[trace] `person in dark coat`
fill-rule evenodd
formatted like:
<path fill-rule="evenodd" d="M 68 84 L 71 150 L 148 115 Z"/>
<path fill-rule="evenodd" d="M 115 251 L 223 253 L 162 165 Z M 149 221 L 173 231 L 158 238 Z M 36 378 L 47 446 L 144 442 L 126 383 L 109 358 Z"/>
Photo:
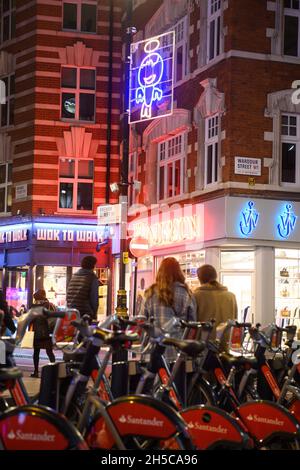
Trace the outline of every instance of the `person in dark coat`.
<path fill-rule="evenodd" d="M 15 324 L 13 320 L 13 317 L 6 301 L 2 290 L 0 290 L 0 311 L 2 311 L 2 324 L 0 324 L 0 335 L 4 335 L 7 328 L 13 335 L 16 331 L 16 327 Z"/>
<path fill-rule="evenodd" d="M 55 362 L 55 356 L 53 350 L 52 341 L 50 335 L 50 329 L 48 321 L 46 317 L 40 316 L 33 320 L 32 325 L 33 325 L 34 337 L 33 345 L 34 351 L 33 355 L 34 371 L 31 377 L 39 377 L 38 371 L 40 350 L 45 349 L 48 356 L 50 362 L 53 363 Z M 49 301 L 46 297 L 46 293 L 44 289 L 40 289 L 33 294 L 34 302 L 32 307 L 39 306 L 43 307 L 49 310 L 55 310 L 55 307 Z"/>
<path fill-rule="evenodd" d="M 99 298 L 98 290 L 99 288 L 99 281 L 93 270 L 96 266 L 97 260 L 94 256 L 85 256 L 81 262 L 81 269 L 74 273 L 69 283 L 67 290 L 67 307 L 79 310 L 81 317 L 84 315 L 89 315 L 93 319 L 97 319 L 97 314 Z"/>

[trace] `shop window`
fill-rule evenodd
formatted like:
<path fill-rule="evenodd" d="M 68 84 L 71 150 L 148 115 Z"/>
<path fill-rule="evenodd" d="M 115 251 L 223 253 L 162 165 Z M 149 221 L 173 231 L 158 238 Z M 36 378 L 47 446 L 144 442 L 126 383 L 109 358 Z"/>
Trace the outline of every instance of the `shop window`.
<path fill-rule="evenodd" d="M 254 270 L 255 266 L 254 251 L 221 251 L 220 265 L 222 270 Z"/>
<path fill-rule="evenodd" d="M 285 55 L 294 56 L 298 57 L 300 50 L 300 36 L 299 32 L 300 18 L 300 0 L 284 0 L 284 37 L 283 52 Z"/>
<path fill-rule="evenodd" d="M 159 200 L 178 196 L 184 193 L 185 189 L 186 158 L 185 145 L 185 134 L 182 133 L 158 144 L 158 175 L 157 196 Z"/>
<path fill-rule="evenodd" d="M 299 307 L 300 303 L 300 250 L 290 249 L 275 249 L 275 297 L 276 319 L 278 325 L 293 324 L 297 325 L 298 329 L 300 326 L 300 311 Z"/>
<path fill-rule="evenodd" d="M 43 284 L 46 294 L 47 299 L 57 307 L 62 307 L 66 305 L 66 297 L 67 275 L 67 268 L 60 266 L 45 266 L 44 269 Z"/>
<path fill-rule="evenodd" d="M 205 185 L 209 185 L 218 181 L 218 162 L 219 140 L 219 116 L 218 115 L 206 119 L 205 124 Z"/>
<path fill-rule="evenodd" d="M 96 74 L 95 69 L 91 69 L 76 67 L 62 67 L 61 76 L 62 99 L 61 100 L 61 118 L 80 121 L 88 121 L 95 122 L 95 101 L 96 79 Z"/>
<path fill-rule="evenodd" d="M 93 190 L 94 168 L 94 164 L 92 160 L 81 160 L 61 158 L 59 164 L 59 210 L 80 211 L 92 211 L 93 207 Z"/>
<path fill-rule="evenodd" d="M 1 44 L 12 39 L 15 37 L 15 21 L 16 9 L 15 0 L 0 0 L 0 38 Z"/>
<path fill-rule="evenodd" d="M 221 6 L 222 0 L 209 0 L 208 9 L 208 30 L 207 51 L 208 61 L 211 61 L 221 53 Z"/>
<path fill-rule="evenodd" d="M 5 127 L 10 126 L 14 124 L 14 105 L 15 83 L 15 76 L 13 74 L 0 78 L 4 82 L 5 94 L 5 103 L 0 105 L 0 121 L 1 127 Z"/>
<path fill-rule="evenodd" d="M 300 150 L 299 139 L 300 135 L 299 130 L 299 115 L 283 114 L 281 121 L 281 176 L 280 178 L 281 184 L 286 186 L 293 185 L 299 185 L 300 179 L 299 148 Z"/>
<path fill-rule="evenodd" d="M 12 163 L 6 163 L 4 164 L 0 164 L 0 213 L 7 213 L 11 212 L 12 204 Z"/>
<path fill-rule="evenodd" d="M 85 33 L 96 33 L 97 29 L 97 3 L 94 1 L 78 0 L 77 2 L 71 1 L 63 1 L 63 30 L 77 31 Z"/>

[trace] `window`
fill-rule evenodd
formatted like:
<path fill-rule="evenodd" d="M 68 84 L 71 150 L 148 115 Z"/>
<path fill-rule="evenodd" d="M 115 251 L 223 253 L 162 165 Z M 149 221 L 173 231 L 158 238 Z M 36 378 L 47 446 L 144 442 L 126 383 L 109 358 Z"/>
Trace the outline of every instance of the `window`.
<path fill-rule="evenodd" d="M 6 213 L 11 212 L 12 204 L 12 163 L 6 163 L 4 164 L 0 164 L 0 213 Z"/>
<path fill-rule="evenodd" d="M 137 152 L 136 152 L 129 154 L 129 168 L 128 179 L 129 183 L 133 183 L 135 179 L 136 181 L 137 179 Z M 134 189 L 132 184 L 130 184 L 129 189 L 129 207 L 134 204 L 136 203 L 136 190 Z"/>
<path fill-rule="evenodd" d="M 209 0 L 208 9 L 208 49 L 207 53 L 208 57 L 208 62 L 218 56 L 221 52 L 221 0 Z"/>
<path fill-rule="evenodd" d="M 15 4 L 15 0 L 0 0 L 0 39 L 1 43 L 13 39 L 15 36 L 15 11 L 16 7 Z"/>
<path fill-rule="evenodd" d="M 176 24 L 174 28 L 175 32 L 175 75 L 174 79 L 175 83 L 185 78 L 187 74 L 188 70 L 187 71 L 188 65 L 188 52 L 187 29 L 187 16 L 181 20 Z"/>
<path fill-rule="evenodd" d="M 281 149 L 282 153 L 281 158 L 281 182 L 283 185 L 300 184 L 300 172 L 299 157 L 300 145 L 299 141 L 300 137 L 299 128 L 299 115 L 283 114 L 281 124 Z"/>
<path fill-rule="evenodd" d="M 94 164 L 92 160 L 71 159 L 61 158 L 59 164 L 59 209 L 66 209 L 74 211 L 92 211 L 93 207 L 93 190 L 94 168 Z"/>
<path fill-rule="evenodd" d="M 63 29 L 73 31 L 78 31 L 86 33 L 96 33 L 97 29 L 97 5 L 95 1 L 87 1 L 79 0 L 76 2 L 68 1 L 64 1 L 63 6 Z"/>
<path fill-rule="evenodd" d="M 218 152 L 219 130 L 219 116 L 214 116 L 206 119 L 205 126 L 205 186 L 218 181 Z"/>
<path fill-rule="evenodd" d="M 95 98 L 96 78 L 95 69 L 90 69 L 74 67 L 62 67 L 61 78 L 62 97 L 61 108 L 61 117 L 64 119 L 69 119 L 95 122 Z"/>
<path fill-rule="evenodd" d="M 185 134 L 180 134 L 175 137 L 159 143 L 158 148 L 158 200 L 178 196 L 184 193 L 185 187 L 186 158 L 185 155 Z"/>
<path fill-rule="evenodd" d="M 15 83 L 15 75 L 10 75 L 5 77 L 1 78 L 5 85 L 5 92 L 6 100 L 5 104 L 1 104 L 1 122 L 0 120 L 1 127 L 6 127 L 14 124 L 14 105 Z"/>
<path fill-rule="evenodd" d="M 300 18 L 300 0 L 284 0 L 284 39 L 283 52 L 285 55 L 294 56 L 298 57 L 300 50 L 300 36 L 299 32 Z"/>

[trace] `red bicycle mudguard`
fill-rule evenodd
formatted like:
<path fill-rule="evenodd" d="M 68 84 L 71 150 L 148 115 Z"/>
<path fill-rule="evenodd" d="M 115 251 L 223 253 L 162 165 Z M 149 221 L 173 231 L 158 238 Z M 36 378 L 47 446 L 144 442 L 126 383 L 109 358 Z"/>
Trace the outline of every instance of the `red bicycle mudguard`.
<path fill-rule="evenodd" d="M 189 432 L 197 449 L 201 450 L 218 449 L 216 448 L 229 449 L 243 449 L 252 447 L 252 441 L 239 424 L 238 420 L 229 415 L 228 413 L 218 408 L 202 405 L 184 409 L 180 414 L 187 424 Z"/>
<path fill-rule="evenodd" d="M 257 400 L 240 405 L 235 412 L 236 416 L 239 416 L 248 430 L 249 434 L 255 439 L 261 443 L 271 439 L 274 435 L 280 435 L 292 438 L 293 437 L 300 437 L 300 428 L 299 424 L 293 415 L 286 409 L 282 406 L 268 401 Z"/>
<path fill-rule="evenodd" d="M 76 429 L 62 416 L 46 407 L 25 405 L 21 407 L 9 409 L 2 414 L 0 418 L 0 445 L 6 450 L 63 450 L 74 449 L 89 450 L 83 439 Z"/>
<path fill-rule="evenodd" d="M 168 406 L 150 397 L 144 396 L 130 396 L 128 397 L 122 397 L 116 400 L 107 406 L 106 410 L 113 421 L 114 425 L 121 437 L 132 436 L 141 436 L 148 438 L 165 441 L 173 438 L 179 431 L 187 435 L 187 429 L 186 425 L 178 413 Z M 86 441 L 90 448 L 111 449 L 114 445 L 114 440 L 102 416 L 98 413 L 87 432 Z"/>

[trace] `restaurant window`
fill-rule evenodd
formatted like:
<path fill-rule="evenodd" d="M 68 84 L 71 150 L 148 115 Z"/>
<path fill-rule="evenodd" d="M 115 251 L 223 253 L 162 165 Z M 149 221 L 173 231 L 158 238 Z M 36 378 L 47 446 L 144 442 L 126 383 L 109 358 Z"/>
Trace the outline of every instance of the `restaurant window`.
<path fill-rule="evenodd" d="M 15 21 L 16 9 L 15 0 L 0 0 L 0 39 L 1 43 L 3 43 L 14 38 L 15 36 Z"/>
<path fill-rule="evenodd" d="M 5 127 L 10 126 L 14 124 L 14 106 L 15 84 L 15 78 L 14 73 L 1 78 L 4 84 L 5 94 L 5 103 L 1 104 L 0 108 L 1 110 L 1 117 L 0 124 L 1 122 L 1 127 Z"/>
<path fill-rule="evenodd" d="M 95 122 L 95 101 L 96 79 L 96 70 L 91 68 L 69 67 L 62 67 L 61 74 L 61 86 L 62 90 L 61 109 L 61 118 L 80 121 L 88 121 Z"/>
<path fill-rule="evenodd" d="M 178 196 L 184 193 L 185 187 L 186 162 L 185 141 L 185 134 L 183 133 L 158 143 L 158 173 L 157 177 L 158 181 L 157 189 L 158 187 L 157 195 L 159 201 L 167 198 Z"/>
<path fill-rule="evenodd" d="M 280 180 L 282 185 L 299 185 L 300 181 L 299 149 L 300 148 L 299 141 L 299 115 L 287 114 L 283 114 L 281 121 L 281 171 Z"/>
<path fill-rule="evenodd" d="M 207 118 L 205 122 L 205 185 L 209 185 L 218 181 L 218 158 L 219 136 L 219 116 L 217 115 L 212 117 Z"/>
<path fill-rule="evenodd" d="M 63 2 L 63 30 L 77 31 L 85 33 L 96 33 L 97 29 L 97 5 L 95 1 L 79 0 L 76 2 L 67 0 Z"/>
<path fill-rule="evenodd" d="M 78 211 L 93 211 L 93 192 L 94 170 L 94 164 L 92 160 L 88 160 L 61 158 L 59 164 L 59 210 Z"/>
<path fill-rule="evenodd" d="M 12 163 L 6 163 L 4 164 L 0 164 L 0 213 L 7 213 L 11 212 L 12 204 Z"/>
<path fill-rule="evenodd" d="M 208 57 L 208 61 L 212 60 L 216 57 L 221 54 L 221 4 L 222 0 L 209 0 L 208 9 L 208 25 L 207 29 L 208 33 L 208 38 L 207 42 L 208 46 L 207 53 Z"/>
<path fill-rule="evenodd" d="M 300 0 L 284 0 L 284 38 L 283 51 L 284 55 L 294 56 L 298 57 L 300 50 L 300 36 L 299 32 L 300 18 Z"/>

